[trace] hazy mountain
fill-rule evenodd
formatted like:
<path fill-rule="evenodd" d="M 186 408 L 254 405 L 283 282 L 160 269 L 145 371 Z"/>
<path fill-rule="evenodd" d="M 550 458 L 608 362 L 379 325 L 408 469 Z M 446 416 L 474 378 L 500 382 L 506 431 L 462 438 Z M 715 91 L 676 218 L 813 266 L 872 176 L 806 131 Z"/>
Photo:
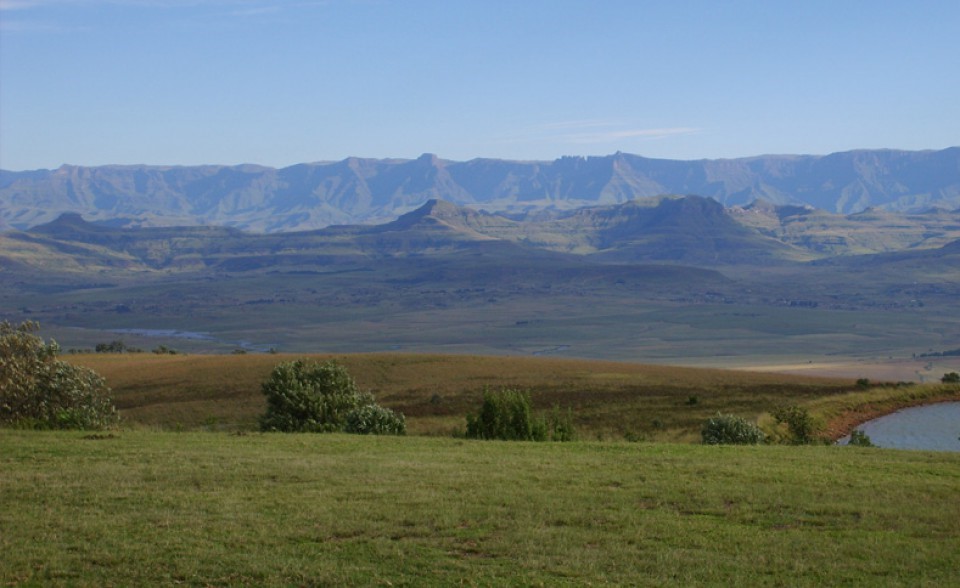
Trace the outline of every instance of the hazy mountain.
<path fill-rule="evenodd" d="M 805 250 L 818 257 L 876 253 L 914 249 L 926 249 L 939 247 L 960 237 L 960 210 L 933 209 L 912 213 L 900 213 L 874 208 L 847 215 L 836 214 L 806 206 L 777 206 L 761 200 L 745 207 L 731 207 L 727 212 L 738 222 L 786 244 Z"/>
<path fill-rule="evenodd" d="M 284 267 L 312 268 L 348 263 L 361 264 L 373 260 L 467 255 L 555 263 L 561 260 L 605 264 L 664 263 L 703 267 L 742 266 L 758 267 L 847 255 L 899 251 L 930 250 L 960 239 L 960 213 L 937 211 L 912 216 L 871 210 L 853 215 L 836 215 L 809 208 L 758 203 L 748 207 L 727 209 L 713 199 L 695 196 L 671 196 L 511 218 L 434 199 L 388 223 L 377 225 L 339 225 L 311 231 L 251 233 L 228 227 L 121 227 L 90 223 L 72 212 L 25 232 L 13 231 L 0 236 L 0 257 L 5 263 L 37 267 L 88 270 L 110 268 L 177 271 L 216 269 L 238 271 Z"/>
<path fill-rule="evenodd" d="M 0 171 L 0 222 L 21 229 L 52 221 L 65 211 L 79 213 L 89 220 L 131 226 L 216 225 L 266 232 L 315 229 L 330 225 L 385 222 L 435 199 L 490 211 L 514 214 L 542 210 L 571 210 L 585 206 L 616 204 L 664 194 L 699 194 L 729 206 L 745 206 L 759 199 L 778 205 L 810 206 L 835 213 L 853 214 L 870 208 L 914 212 L 938 207 L 950 210 L 960 209 L 960 146 L 943 150 L 914 152 L 883 150 L 854 151 L 821 156 L 765 156 L 726 160 L 679 161 L 652 159 L 621 153 L 603 157 L 566 157 L 550 162 L 526 162 L 480 159 L 463 162 L 446 161 L 428 154 L 414 160 L 382 160 L 351 158 L 338 162 L 302 164 L 280 169 L 254 165 L 174 167 L 152 166 L 62 167 L 56 170 Z"/>
<path fill-rule="evenodd" d="M 960 292 L 960 213 L 933 212 L 910 216 L 874 211 L 842 216 L 795 206 L 760 205 L 728 209 L 708 197 L 674 196 L 509 217 L 434 200 L 385 224 L 341 225 L 311 231 L 254 233 L 223 227 L 124 227 L 90 223 L 73 213 L 31 230 L 0 233 L 0 316 L 37 320 L 80 347 L 117 337 L 108 330 L 209 333 L 219 350 L 240 346 L 256 349 L 371 351 L 398 349 L 453 352 L 552 353 L 625 358 L 757 353 L 817 355 L 911 352 L 957 348 L 955 308 Z M 920 239 L 920 246 L 896 250 L 888 246 L 910 234 L 919 235 L 924 218 L 943 245 Z M 857 227 L 849 244 L 820 247 L 834 225 Z M 874 239 L 885 253 L 853 255 Z M 138 346 L 153 345 L 148 334 L 133 339 Z M 898 235 L 889 243 L 883 242 L 883 233 Z M 174 334 L 164 344 L 181 344 Z"/>

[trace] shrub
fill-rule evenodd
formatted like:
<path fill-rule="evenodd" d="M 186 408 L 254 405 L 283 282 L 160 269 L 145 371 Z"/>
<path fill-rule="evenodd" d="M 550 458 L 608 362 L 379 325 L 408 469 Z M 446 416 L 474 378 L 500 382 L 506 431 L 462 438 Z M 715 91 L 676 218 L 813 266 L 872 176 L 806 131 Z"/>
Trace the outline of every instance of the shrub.
<path fill-rule="evenodd" d="M 869 388 L 871 384 L 869 379 L 867 378 L 860 378 L 856 380 L 856 383 L 857 387 L 861 389 L 865 389 Z"/>
<path fill-rule="evenodd" d="M 940 382 L 947 384 L 953 384 L 960 383 L 960 373 L 955 372 L 951 372 L 943 375 Z"/>
<path fill-rule="evenodd" d="M 504 389 L 498 392 L 485 391 L 483 403 L 479 415 L 467 415 L 467 438 L 511 440 L 546 440 L 547 434 L 546 425 L 537 426 L 533 419 L 529 393 L 508 389 Z"/>
<path fill-rule="evenodd" d="M 128 346 L 121 340 L 115 340 L 108 343 L 98 343 L 95 347 L 95 353 L 141 353 L 142 349 Z"/>
<path fill-rule="evenodd" d="M 361 393 L 345 368 L 333 361 L 322 364 L 300 360 L 278 364 L 261 387 L 267 399 L 267 410 L 260 420 L 260 428 L 264 431 L 303 432 L 325 432 L 340 431 L 344 429 L 347 416 L 351 411 L 374 403 L 370 395 Z"/>
<path fill-rule="evenodd" d="M 267 410 L 260 418 L 260 428 L 264 431 L 303 432 L 332 432 L 339 431 L 362 434 L 405 434 L 406 427 L 404 415 L 377 405 L 370 394 L 361 392 L 345 368 L 334 361 L 322 364 L 297 360 L 277 365 L 262 386 L 262 391 L 267 398 Z"/>
<path fill-rule="evenodd" d="M 807 409 L 793 405 L 779 408 L 772 413 L 777 422 L 787 426 L 793 444 L 809 444 L 815 442 L 815 435 L 817 428 L 813 418 Z"/>
<path fill-rule="evenodd" d="M 57 360 L 60 349 L 54 340 L 47 343 L 32 333 L 40 327 L 37 323 L 27 321 L 16 327 L 3 320 L 0 324 L 0 424 L 24 427 L 70 429 L 101 429 L 117 424 L 118 417 L 104 380 L 94 371 Z"/>
<path fill-rule="evenodd" d="M 875 447 L 870 438 L 867 434 L 860 430 L 855 430 L 851 433 L 848 445 L 852 446 L 869 447 Z"/>
<path fill-rule="evenodd" d="M 756 424 L 752 423 L 741 417 L 733 415 L 718 414 L 714 417 L 708 419 L 703 426 L 701 433 L 703 443 L 712 445 L 719 444 L 736 444 L 740 445 L 755 444 L 763 442 L 765 437 L 763 433 Z"/>
<path fill-rule="evenodd" d="M 569 409 L 565 412 L 556 405 L 546 417 L 538 418 L 534 417 L 529 393 L 511 389 L 504 389 L 497 392 L 484 391 L 484 403 L 478 415 L 468 414 L 465 435 L 468 438 L 494 440 L 549 441 L 573 441 L 576 437 L 572 415 Z"/>
<path fill-rule="evenodd" d="M 345 432 L 359 434 L 394 435 L 402 435 L 406 433 L 406 427 L 404 415 L 387 408 L 371 404 L 362 406 L 351 411 L 346 418 Z"/>
<path fill-rule="evenodd" d="M 568 408 L 565 412 L 561 410 L 559 406 L 555 405 L 547 420 L 548 437 L 552 441 L 565 442 L 574 441 L 576 438 L 576 432 L 573 423 L 572 411 Z"/>

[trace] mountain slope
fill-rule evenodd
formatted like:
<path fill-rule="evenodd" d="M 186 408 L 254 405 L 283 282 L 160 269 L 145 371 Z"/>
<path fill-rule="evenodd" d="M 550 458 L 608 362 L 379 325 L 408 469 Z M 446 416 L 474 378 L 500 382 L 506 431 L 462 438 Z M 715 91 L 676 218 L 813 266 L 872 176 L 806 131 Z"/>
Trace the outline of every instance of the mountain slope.
<path fill-rule="evenodd" d="M 339 225 L 311 231 L 251 233 L 228 227 L 121 227 L 87 222 L 73 212 L 25 232 L 8 232 L 0 246 L 0 255 L 9 263 L 37 264 L 39 259 L 51 267 L 171 269 L 184 270 L 211 268 L 238 271 L 277 267 L 312 267 L 326 264 L 363 263 L 368 260 L 467 255 L 553 260 L 572 255 L 590 263 L 669 263 L 712 268 L 716 266 L 766 266 L 846 255 L 933 249 L 960 238 L 960 212 L 937 211 L 915 215 L 901 215 L 875 210 L 844 216 L 808 208 L 761 203 L 728 209 L 711 199 L 695 196 L 669 196 L 566 211 L 543 212 L 510 218 L 434 199 L 388 223 L 377 225 Z"/>
<path fill-rule="evenodd" d="M 22 229 L 51 221 L 64 212 L 74 212 L 96 221 L 119 219 L 132 225 L 221 225 L 265 232 L 317 229 L 328 225 L 385 222 L 436 198 L 489 211 L 514 212 L 548 209 L 569 210 L 589 205 L 606 205 L 665 194 L 700 194 L 729 206 L 746 205 L 760 198 L 776 204 L 806 205 L 846 215 L 872 207 L 898 211 L 916 211 L 936 206 L 952 210 L 960 207 L 960 146 L 938 151 L 907 152 L 886 150 L 854 151 L 823 156 L 765 156 L 727 160 L 671 161 L 620 153 L 603 157 L 566 157 L 550 162 L 524 162 L 483 159 L 453 163 L 428 154 L 414 160 L 380 160 L 351 158 L 338 162 L 301 164 L 281 169 L 253 165 L 176 167 L 144 166 L 62 167 L 58 169 L 20 172 L 0 171 L 0 218 L 11 227 Z"/>
<path fill-rule="evenodd" d="M 911 249 L 926 249 L 940 247 L 960 237 L 960 211 L 933 209 L 915 213 L 897 213 L 873 208 L 849 215 L 841 215 L 809 207 L 791 206 L 776 206 L 768 202 L 758 201 L 748 206 L 728 209 L 730 215 L 740 223 L 786 244 L 806 250 L 816 256 L 848 255 L 877 253 Z"/>
<path fill-rule="evenodd" d="M 383 226 L 335 226 L 312 231 L 259 234 L 219 227 L 123 227 L 95 225 L 72 215 L 29 231 L 0 234 L 0 315 L 36 320 L 84 348 L 116 337 L 115 329 L 129 334 L 136 346 L 154 346 L 153 336 L 179 348 L 179 337 L 213 337 L 217 342 L 191 345 L 192 350 L 262 349 L 346 351 L 420 350 L 497 353 L 557 353 L 627 359 L 757 354 L 794 355 L 808 360 L 837 354 L 902 354 L 957 347 L 956 302 L 960 297 L 960 240 L 939 247 L 869 255 L 825 258 L 812 263 L 792 263 L 782 258 L 796 249 L 739 222 L 735 214 L 709 198 L 671 197 L 508 218 L 435 200 Z M 771 206 L 767 222 L 774 227 L 800 213 L 800 209 Z M 867 212 L 858 223 L 896 222 L 894 218 Z"/>
<path fill-rule="evenodd" d="M 299 266 L 310 267 L 362 262 L 375 259 L 449 255 L 467 252 L 507 257 L 528 258 L 557 257 L 553 253 L 486 235 L 478 231 L 485 223 L 500 224 L 512 221 L 439 201 L 430 201 L 419 209 L 383 225 L 335 226 L 313 231 L 263 234 L 245 233 L 235 228 L 213 227 L 149 227 L 129 228 L 105 226 L 84 221 L 79 215 L 68 213 L 53 221 L 24 232 L 6 233 L 0 243 L 0 256 L 9 263 L 20 263 L 38 267 L 91 268 L 123 266 L 128 269 L 180 270 L 217 269 L 236 271 Z"/>

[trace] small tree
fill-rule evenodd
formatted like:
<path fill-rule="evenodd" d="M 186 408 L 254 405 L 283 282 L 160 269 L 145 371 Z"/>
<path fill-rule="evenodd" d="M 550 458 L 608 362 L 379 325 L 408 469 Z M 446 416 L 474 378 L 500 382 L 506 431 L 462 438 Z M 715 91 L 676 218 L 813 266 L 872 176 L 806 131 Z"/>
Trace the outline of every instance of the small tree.
<path fill-rule="evenodd" d="M 478 415 L 468 414 L 467 419 L 466 437 L 471 438 L 492 440 L 549 441 L 573 441 L 576 437 L 571 410 L 563 411 L 557 406 L 545 417 L 534 417 L 530 393 L 512 389 L 504 389 L 496 392 L 485 391 L 483 404 Z"/>
<path fill-rule="evenodd" d="M 529 393 L 511 389 L 504 389 L 496 392 L 485 391 L 483 404 L 478 416 L 468 415 L 466 435 L 468 438 L 510 440 L 545 440 L 547 435 L 547 424 L 535 422 L 532 415 L 532 407 Z"/>
<path fill-rule="evenodd" d="M 950 372 L 943 375 L 940 381 L 945 384 L 953 384 L 960 383 L 960 373 L 954 372 Z"/>
<path fill-rule="evenodd" d="M 765 436 L 756 424 L 752 423 L 741 417 L 733 415 L 718 414 L 704 423 L 701 433 L 703 443 L 712 445 L 717 444 L 758 444 L 764 442 Z"/>
<path fill-rule="evenodd" d="M 267 398 L 267 410 L 260 420 L 260 428 L 264 431 L 301 432 L 329 432 L 342 431 L 367 434 L 404 434 L 406 426 L 403 415 L 376 405 L 371 394 L 360 392 L 346 368 L 333 361 L 322 364 L 300 360 L 278 364 L 262 386 L 262 391 Z"/>
<path fill-rule="evenodd" d="M 0 424 L 46 428 L 83 429 L 100 429 L 117 424 L 118 417 L 103 378 L 92 370 L 63 362 L 56 359 L 60 349 L 54 340 L 47 343 L 33 333 L 40 327 L 37 323 L 29 321 L 15 327 L 4 320 L 0 325 Z"/>
<path fill-rule="evenodd" d="M 815 435 L 817 428 L 813 418 L 806 408 L 793 405 L 779 408 L 772 413 L 777 422 L 786 425 L 792 438 L 793 444 L 809 444 L 815 442 Z"/>

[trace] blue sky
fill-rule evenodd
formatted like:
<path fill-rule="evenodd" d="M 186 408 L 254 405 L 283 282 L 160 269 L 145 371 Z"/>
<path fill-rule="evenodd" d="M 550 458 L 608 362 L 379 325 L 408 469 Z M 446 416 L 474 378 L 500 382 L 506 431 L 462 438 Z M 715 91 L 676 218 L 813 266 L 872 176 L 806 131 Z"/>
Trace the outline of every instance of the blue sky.
<path fill-rule="evenodd" d="M 826 153 L 861 148 L 937 149 L 960 144 L 960 3 L 956 1 L 804 0 L 724 1 L 423 0 L 0 0 L 0 167 L 13 170 L 55 168 L 62 164 L 234 164 L 248 162 L 276 166 L 357 156 L 413 158 L 426 151 L 454 161 L 483 157 L 547 160 L 564 155 L 600 155 L 621 151 L 665 159 L 729 158 L 770 153 Z"/>

